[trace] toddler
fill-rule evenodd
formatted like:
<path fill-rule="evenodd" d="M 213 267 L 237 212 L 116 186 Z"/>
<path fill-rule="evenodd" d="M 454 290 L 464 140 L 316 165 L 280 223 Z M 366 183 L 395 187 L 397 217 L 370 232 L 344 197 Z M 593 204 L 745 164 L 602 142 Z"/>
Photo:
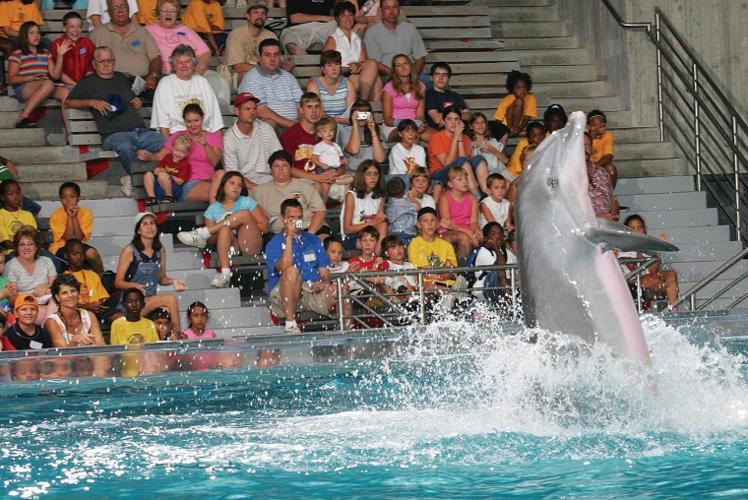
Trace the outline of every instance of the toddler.
<path fill-rule="evenodd" d="M 321 173 L 327 170 L 331 170 L 338 172 L 334 184 L 344 186 L 331 191 L 331 184 L 323 183 L 320 184 L 320 192 L 325 200 L 331 195 L 336 199 L 341 199 L 347 190 L 345 186 L 350 185 L 354 178 L 343 169 L 348 163 L 348 158 L 344 156 L 342 149 L 335 141 L 337 126 L 335 119 L 330 117 L 324 117 L 317 123 L 316 130 L 317 135 L 321 141 L 315 145 L 314 144 L 311 163 L 317 167 L 317 173 Z"/>
<path fill-rule="evenodd" d="M 479 218 L 479 225 L 482 229 L 490 222 L 496 222 L 510 231 L 512 226 L 509 217 L 510 205 L 509 201 L 505 198 L 507 190 L 507 180 L 499 174 L 490 174 L 487 180 L 487 184 L 489 189 L 489 197 L 484 198 L 480 203 Z"/>
<path fill-rule="evenodd" d="M 389 175 L 405 175 L 410 173 L 414 168 L 426 166 L 426 153 L 423 147 L 418 144 L 419 140 L 418 126 L 415 121 L 408 119 L 402 119 L 397 126 L 398 135 L 400 140 L 391 150 L 389 157 Z"/>
<path fill-rule="evenodd" d="M 147 198 L 144 206 L 152 206 L 160 202 L 169 203 L 181 199 L 184 184 L 189 178 L 191 171 L 190 165 L 187 158 L 191 149 L 192 141 L 188 135 L 184 134 L 179 136 L 174 140 L 171 153 L 167 154 L 158 164 L 154 171 L 145 173 L 143 180 Z"/>

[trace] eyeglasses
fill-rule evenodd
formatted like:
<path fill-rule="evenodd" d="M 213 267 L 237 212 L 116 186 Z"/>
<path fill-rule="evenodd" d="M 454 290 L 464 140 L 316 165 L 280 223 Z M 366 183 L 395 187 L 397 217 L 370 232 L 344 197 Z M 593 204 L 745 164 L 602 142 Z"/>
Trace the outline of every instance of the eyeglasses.
<path fill-rule="evenodd" d="M 161 9 L 160 12 L 166 14 L 176 14 L 177 10 L 175 9 Z"/>
<path fill-rule="evenodd" d="M 365 175 L 367 177 L 373 178 L 377 178 L 379 177 L 379 173 L 377 172 L 366 172 Z"/>
<path fill-rule="evenodd" d="M 17 245 L 20 247 L 34 247 L 36 246 L 35 242 L 32 242 L 29 241 L 25 242 L 21 242 Z"/>
<path fill-rule="evenodd" d="M 119 6 L 115 6 L 111 7 L 111 11 L 112 10 L 115 12 L 124 12 L 128 10 L 129 8 L 130 7 L 126 4 Z"/>
<path fill-rule="evenodd" d="M 95 62 L 99 64 L 113 64 L 115 61 L 114 57 L 109 59 L 95 59 Z"/>

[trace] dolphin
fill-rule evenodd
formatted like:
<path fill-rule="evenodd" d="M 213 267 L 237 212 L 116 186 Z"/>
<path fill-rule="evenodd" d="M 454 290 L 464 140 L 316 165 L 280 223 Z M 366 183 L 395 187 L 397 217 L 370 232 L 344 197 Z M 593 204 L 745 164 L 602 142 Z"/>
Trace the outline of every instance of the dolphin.
<path fill-rule="evenodd" d="M 634 357 L 647 367 L 650 363 L 650 357 L 637 311 L 617 258 L 611 250 L 634 251 L 678 251 L 677 247 L 651 236 L 637 234 L 621 224 L 596 218 L 588 192 L 588 179 L 583 142 L 586 122 L 585 113 L 578 111 L 572 113 L 566 126 L 545 139 L 533 153 L 529 164 L 520 177 L 517 188 L 515 216 L 525 324 L 579 337 L 591 344 L 598 341 L 606 342 L 618 354 Z"/>

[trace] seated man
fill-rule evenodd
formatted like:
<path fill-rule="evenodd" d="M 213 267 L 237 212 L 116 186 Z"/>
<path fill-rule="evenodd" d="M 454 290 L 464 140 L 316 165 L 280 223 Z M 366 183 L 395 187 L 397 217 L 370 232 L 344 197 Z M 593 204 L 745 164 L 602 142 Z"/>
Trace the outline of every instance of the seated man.
<path fill-rule="evenodd" d="M 292 74 L 280 68 L 281 60 L 281 46 L 277 39 L 268 38 L 259 43 L 259 56 L 257 65 L 243 77 L 238 89 L 239 93 L 249 92 L 260 100 L 257 116 L 277 129 L 284 129 L 292 126 L 297 121 L 297 108 L 302 92 L 298 82 Z"/>
<path fill-rule="evenodd" d="M 307 50 L 315 44 L 323 44 L 336 28 L 336 24 L 332 13 L 336 0 L 317 0 L 313 1 L 303 0 L 288 0 L 286 8 L 289 26 L 283 30 L 281 36 L 282 44 L 290 54 L 299 55 L 307 54 Z"/>
<path fill-rule="evenodd" d="M 462 97 L 448 87 L 452 72 L 450 65 L 444 62 L 437 62 L 432 65 L 430 74 L 433 84 L 432 88 L 427 89 L 425 99 L 426 122 L 432 129 L 441 130 L 444 126 L 444 120 L 442 116 L 443 110 L 451 106 L 455 106 L 460 110 L 463 122 L 469 121 L 471 113 Z"/>
<path fill-rule="evenodd" d="M 81 190 L 79 185 L 73 182 L 65 182 L 60 186 L 58 193 L 62 206 L 51 213 L 49 222 L 53 238 L 49 251 L 64 262 L 65 243 L 72 238 L 81 241 L 84 247 L 85 264 L 87 268 L 92 270 L 97 274 L 102 274 L 104 271 L 101 257 L 95 248 L 84 243 L 91 237 L 93 229 L 93 211 L 79 206 Z"/>
<path fill-rule="evenodd" d="M 381 7 L 382 20 L 366 30 L 364 40 L 368 57 L 378 61 L 380 75 L 387 77 L 391 75 L 393 70 L 390 66 L 394 57 L 399 54 L 408 55 L 414 63 L 413 70 L 419 76 L 424 68 L 427 51 L 422 39 L 416 28 L 409 22 L 399 21 L 400 7 L 398 0 L 381 0 Z"/>
<path fill-rule="evenodd" d="M 94 54 L 94 73 L 86 76 L 72 89 L 64 104 L 69 108 L 90 109 L 98 130 L 102 137 L 102 149 L 115 151 L 119 156 L 119 160 L 128 175 L 120 179 L 122 190 L 127 197 L 132 196 L 132 186 L 130 176 L 132 162 L 137 159 L 137 149 L 144 149 L 153 154 L 163 148 L 165 140 L 161 134 L 147 128 L 143 119 L 138 110 L 142 104 L 139 98 L 133 94 L 130 81 L 124 74 L 114 71 L 115 58 L 111 49 L 107 47 L 98 47 Z"/>
<path fill-rule="evenodd" d="M 281 202 L 282 232 L 276 235 L 268 244 L 265 251 L 268 280 L 268 290 L 271 301 L 271 311 L 277 318 L 285 318 L 285 332 L 291 334 L 301 333 L 296 321 L 296 312 L 311 311 L 326 316 L 334 316 L 337 305 L 337 288 L 326 281 L 329 275 L 329 259 L 321 241 L 318 237 L 300 228 L 297 222 L 302 221 L 304 216 L 301 204 L 297 199 L 291 198 Z M 350 316 L 350 311 L 345 312 Z"/>
<path fill-rule="evenodd" d="M 457 263 L 454 247 L 448 242 L 437 235 L 438 223 L 436 210 L 425 206 L 418 211 L 416 225 L 418 229 L 418 235 L 409 244 L 407 249 L 409 261 L 417 268 L 434 268 L 455 267 Z M 437 290 L 450 287 L 454 283 L 455 277 L 453 273 L 435 273 L 424 276 L 426 290 Z"/>
<path fill-rule="evenodd" d="M 291 177 L 291 156 L 286 150 L 280 150 L 273 153 L 268 160 L 271 170 L 272 180 L 254 188 L 249 194 L 268 214 L 270 221 L 270 231 L 274 233 L 282 232 L 284 225 L 281 207 L 282 201 L 294 197 L 301 205 L 303 214 L 300 218 L 303 222 L 302 228 L 310 233 L 326 237 L 331 234 L 331 229 L 325 225 L 326 208 L 318 191 L 314 189 L 311 183 L 302 179 L 295 179 Z"/>
<path fill-rule="evenodd" d="M 264 28 L 267 19 L 268 7 L 262 3 L 252 3 L 247 10 L 247 24 L 234 27 L 229 33 L 224 54 L 226 64 L 238 75 L 239 81 L 251 70 L 257 65 L 257 52 L 258 44 L 265 39 L 270 38 L 278 39 L 276 34 Z"/>

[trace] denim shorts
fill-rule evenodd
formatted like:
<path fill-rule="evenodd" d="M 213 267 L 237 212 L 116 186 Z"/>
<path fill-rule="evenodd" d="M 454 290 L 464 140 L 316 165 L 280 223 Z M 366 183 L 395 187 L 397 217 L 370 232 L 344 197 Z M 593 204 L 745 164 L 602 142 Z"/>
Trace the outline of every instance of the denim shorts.
<path fill-rule="evenodd" d="M 211 182 L 208 180 L 191 180 L 184 183 L 181 187 L 182 189 L 181 195 L 178 199 L 175 193 L 175 200 L 185 201 L 188 195 L 192 188 L 193 188 L 199 184 L 205 182 Z"/>
<path fill-rule="evenodd" d="M 471 158 L 463 157 L 459 157 L 452 161 L 451 163 L 432 173 L 430 177 L 432 182 L 436 182 L 445 185 L 447 180 L 447 175 L 450 169 L 451 168 L 457 166 L 463 166 L 466 162 L 470 164 L 474 174 L 480 163 L 486 161 L 482 155 L 477 155 Z"/>

